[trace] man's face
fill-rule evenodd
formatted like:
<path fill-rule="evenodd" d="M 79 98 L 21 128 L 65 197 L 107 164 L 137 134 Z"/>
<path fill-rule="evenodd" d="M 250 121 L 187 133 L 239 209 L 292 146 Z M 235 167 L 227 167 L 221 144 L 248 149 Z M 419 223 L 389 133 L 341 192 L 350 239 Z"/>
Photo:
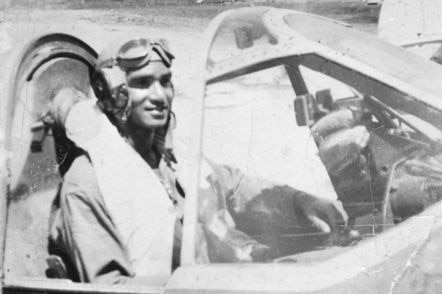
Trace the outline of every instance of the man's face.
<path fill-rule="evenodd" d="M 174 93 L 171 81 L 171 71 L 160 61 L 154 61 L 139 69 L 128 72 L 126 77 L 129 97 L 132 103 L 131 113 L 128 119 L 134 126 L 145 129 L 153 129 L 165 126 L 167 121 Z"/>

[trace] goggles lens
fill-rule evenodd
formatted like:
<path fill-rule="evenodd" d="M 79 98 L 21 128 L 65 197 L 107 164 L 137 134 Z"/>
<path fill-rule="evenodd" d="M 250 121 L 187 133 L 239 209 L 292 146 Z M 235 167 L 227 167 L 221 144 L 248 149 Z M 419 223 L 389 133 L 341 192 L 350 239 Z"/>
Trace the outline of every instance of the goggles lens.
<path fill-rule="evenodd" d="M 161 59 L 166 66 L 170 68 L 174 56 L 170 53 L 162 40 L 134 39 L 124 44 L 117 53 L 116 62 L 119 67 L 124 70 L 139 68 L 145 65 L 152 60 L 153 55 L 154 51 Z"/>

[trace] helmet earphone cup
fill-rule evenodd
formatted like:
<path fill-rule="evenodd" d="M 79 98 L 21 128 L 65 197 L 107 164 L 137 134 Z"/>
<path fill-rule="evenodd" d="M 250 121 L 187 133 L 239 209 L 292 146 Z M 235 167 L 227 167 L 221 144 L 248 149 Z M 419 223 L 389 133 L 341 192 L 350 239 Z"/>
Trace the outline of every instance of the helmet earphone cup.
<path fill-rule="evenodd" d="M 130 102 L 127 88 L 120 75 L 115 75 L 115 72 L 120 70 L 115 68 L 111 69 L 108 68 L 104 69 L 96 69 L 91 75 L 91 85 L 95 95 L 104 111 L 118 116 L 118 118 L 125 120 L 129 114 Z M 108 74 L 108 72 L 112 73 Z"/>
<path fill-rule="evenodd" d="M 96 69 L 92 72 L 91 77 L 91 85 L 95 95 L 98 100 L 104 103 L 107 99 L 108 100 L 112 99 L 111 94 L 111 89 L 109 84 L 109 80 L 106 76 L 106 73 L 104 72 L 100 69 Z"/>

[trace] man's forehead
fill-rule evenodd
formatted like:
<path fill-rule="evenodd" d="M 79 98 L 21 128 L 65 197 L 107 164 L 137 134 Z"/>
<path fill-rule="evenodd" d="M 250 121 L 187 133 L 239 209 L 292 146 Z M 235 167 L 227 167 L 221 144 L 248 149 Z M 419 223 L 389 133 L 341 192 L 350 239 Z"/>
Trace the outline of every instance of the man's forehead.
<path fill-rule="evenodd" d="M 135 70 L 128 71 L 126 74 L 128 80 L 141 77 L 145 77 L 160 78 L 164 76 L 171 75 L 171 71 L 170 70 L 162 61 L 156 60 L 148 63 L 147 65 Z"/>

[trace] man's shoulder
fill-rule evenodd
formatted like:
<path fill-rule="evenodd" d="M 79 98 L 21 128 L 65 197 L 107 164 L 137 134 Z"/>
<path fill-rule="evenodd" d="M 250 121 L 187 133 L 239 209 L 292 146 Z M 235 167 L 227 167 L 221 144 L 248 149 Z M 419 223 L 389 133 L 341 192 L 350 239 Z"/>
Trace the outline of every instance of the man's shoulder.
<path fill-rule="evenodd" d="M 66 173 L 63 178 L 63 182 L 61 191 L 63 195 L 74 195 L 82 197 L 86 197 L 91 199 L 100 200 L 102 197 L 99 189 L 97 180 L 92 163 L 89 158 L 86 154 L 81 154 L 73 160 L 71 165 Z"/>
<path fill-rule="evenodd" d="M 81 154 L 75 158 L 63 178 L 64 182 L 69 181 L 80 182 L 85 181 L 89 182 L 92 179 L 96 178 L 92 164 L 89 158 L 86 154 Z"/>

